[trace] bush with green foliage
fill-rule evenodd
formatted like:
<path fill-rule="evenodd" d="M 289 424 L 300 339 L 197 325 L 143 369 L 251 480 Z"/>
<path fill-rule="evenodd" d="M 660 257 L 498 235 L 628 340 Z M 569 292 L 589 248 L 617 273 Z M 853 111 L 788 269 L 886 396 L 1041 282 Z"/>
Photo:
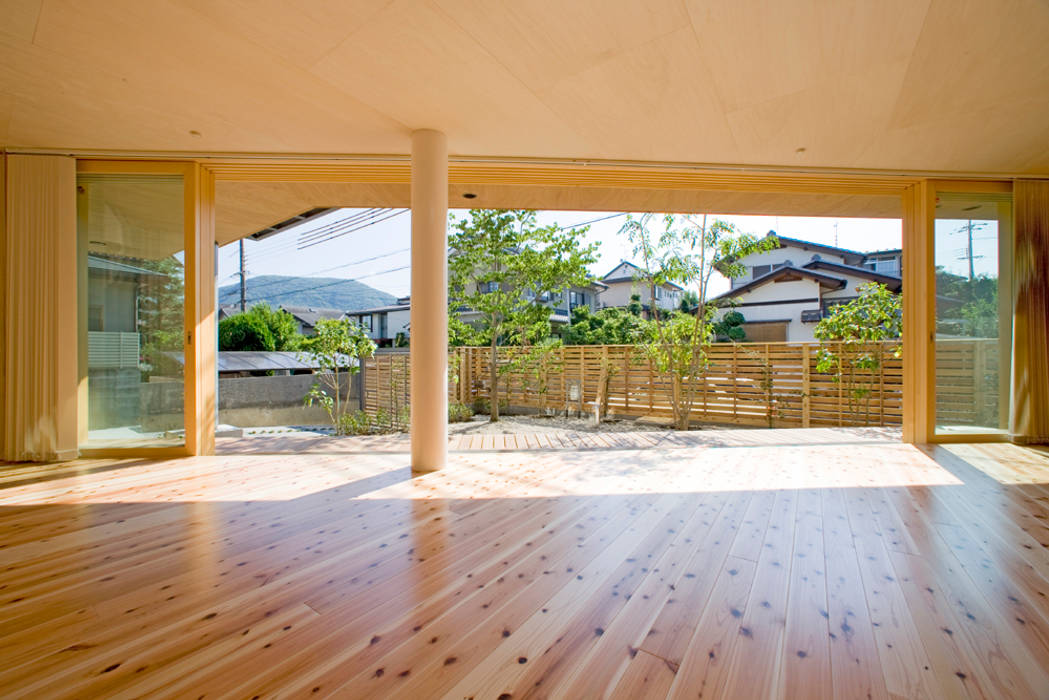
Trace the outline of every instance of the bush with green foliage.
<path fill-rule="evenodd" d="M 222 320 L 219 325 L 219 351 L 272 351 L 276 349 L 275 341 L 269 327 L 259 317 L 246 313 L 233 315 Z"/>
<path fill-rule="evenodd" d="M 459 402 L 450 401 L 448 405 L 448 423 L 467 422 L 473 418 L 474 413 L 470 406 Z"/>
<path fill-rule="evenodd" d="M 629 309 L 617 308 L 605 308 L 592 313 L 588 306 L 578 306 L 572 310 L 571 324 L 565 328 L 564 337 L 565 344 L 574 345 L 615 344 L 634 344 L 642 338 L 644 322 L 639 315 L 631 313 Z"/>
<path fill-rule="evenodd" d="M 743 342 L 746 338 L 745 330 L 743 326 L 745 319 L 743 315 L 737 311 L 729 311 L 718 321 L 714 323 L 714 330 L 717 340 L 721 341 L 725 340 L 735 342 Z"/>
<path fill-rule="evenodd" d="M 298 331 L 296 321 L 292 315 L 281 309 L 273 309 L 266 304 L 259 304 L 245 312 L 233 315 L 221 321 L 219 325 L 219 349 L 223 351 L 271 350 L 290 351 L 299 349 L 304 338 Z"/>

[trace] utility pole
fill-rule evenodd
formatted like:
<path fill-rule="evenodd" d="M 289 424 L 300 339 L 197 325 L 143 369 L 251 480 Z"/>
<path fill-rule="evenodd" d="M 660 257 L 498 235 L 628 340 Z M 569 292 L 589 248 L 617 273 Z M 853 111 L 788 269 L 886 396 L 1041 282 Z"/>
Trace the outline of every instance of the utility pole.
<path fill-rule="evenodd" d="M 239 253 L 240 269 L 239 273 L 240 281 L 240 309 L 242 313 L 246 311 L 246 278 L 245 263 L 244 240 L 240 238 L 239 245 Z"/>
<path fill-rule="evenodd" d="M 969 280 L 971 281 L 975 278 L 974 269 L 973 242 L 973 226 L 971 218 L 967 223 L 966 230 L 967 228 L 967 247 L 969 274 Z"/>

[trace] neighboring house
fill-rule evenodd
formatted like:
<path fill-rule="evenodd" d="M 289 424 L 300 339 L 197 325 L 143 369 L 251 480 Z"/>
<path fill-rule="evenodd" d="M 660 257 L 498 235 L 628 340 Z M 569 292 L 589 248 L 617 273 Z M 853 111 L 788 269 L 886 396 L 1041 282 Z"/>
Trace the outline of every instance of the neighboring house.
<path fill-rule="evenodd" d="M 360 310 L 354 310 L 346 312 L 345 317 L 361 326 L 372 340 L 382 347 L 392 346 L 400 333 L 405 338 L 409 337 L 410 306 L 410 297 L 405 296 L 397 299 L 395 304 L 386 306 Z"/>
<path fill-rule="evenodd" d="M 559 335 L 561 330 L 570 323 L 571 315 L 571 310 L 580 306 L 588 306 L 592 312 L 600 308 L 599 299 L 606 290 L 608 286 L 596 280 L 591 280 L 587 285 L 567 287 L 562 293 L 551 295 L 543 295 L 537 300 L 542 304 L 552 309 L 550 320 L 553 333 Z M 480 323 L 480 314 L 468 309 L 459 310 L 459 316 L 461 320 L 468 324 Z M 479 283 L 478 287 L 480 292 L 495 291 L 494 283 Z M 526 298 L 533 299 L 530 292 L 526 291 Z M 494 285 L 489 289 L 485 289 L 483 285 Z"/>
<path fill-rule="evenodd" d="M 137 373 L 140 359 L 139 300 L 144 288 L 152 281 L 161 282 L 165 278 L 164 274 L 100 256 L 88 255 L 87 266 L 89 275 L 87 317 L 88 343 L 88 369 L 131 369 Z"/>
<path fill-rule="evenodd" d="M 858 296 L 857 287 L 868 282 L 878 282 L 897 293 L 901 291 L 901 250 L 892 250 L 863 253 L 842 248 L 777 236 L 780 245 L 776 249 L 747 256 L 739 261 L 746 266 L 748 274 L 731 281 L 731 290 L 713 299 L 724 306 L 719 316 L 731 310 L 738 310 L 746 318 L 745 329 L 748 340 L 766 342 L 779 341 L 802 342 L 813 341 L 815 324 L 830 313 L 833 306 L 849 302 Z"/>
<path fill-rule="evenodd" d="M 279 309 L 291 314 L 296 321 L 298 333 L 307 336 L 313 335 L 316 324 L 320 320 L 339 319 L 344 318 L 345 314 L 342 310 L 334 309 L 318 308 L 280 305 Z"/>
<path fill-rule="evenodd" d="M 656 307 L 665 310 L 672 310 L 679 307 L 684 289 L 678 285 L 668 282 L 654 287 L 646 283 L 648 273 L 642 268 L 628 261 L 622 261 L 600 280 L 608 289 L 601 294 L 601 308 L 629 306 L 633 294 L 639 295 L 643 309 L 647 312 L 651 307 L 654 294 Z"/>

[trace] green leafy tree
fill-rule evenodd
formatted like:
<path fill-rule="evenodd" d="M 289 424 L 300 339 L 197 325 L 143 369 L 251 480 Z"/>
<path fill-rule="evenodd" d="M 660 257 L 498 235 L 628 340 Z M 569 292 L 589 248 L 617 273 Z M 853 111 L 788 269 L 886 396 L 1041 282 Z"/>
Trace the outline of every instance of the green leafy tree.
<path fill-rule="evenodd" d="M 305 399 L 306 405 L 311 406 L 316 402 L 325 408 L 336 434 L 340 435 L 360 431 L 360 426 L 355 424 L 359 417 L 353 420 L 347 420 L 346 416 L 356 416 L 349 403 L 349 394 L 352 376 L 360 371 L 359 361 L 374 354 L 376 346 L 360 326 L 344 319 L 321 319 L 315 325 L 315 334 L 302 342 L 302 353 L 313 361 L 319 371 L 315 376 L 316 380 Z"/>
<path fill-rule="evenodd" d="M 635 293 L 630 295 L 630 301 L 626 307 L 628 312 L 632 315 L 637 317 L 641 317 L 643 313 L 643 303 L 642 305 L 640 294 Z"/>
<path fill-rule="evenodd" d="M 605 308 L 593 313 L 587 306 L 579 306 L 572 310 L 571 324 L 565 329 L 564 340 L 569 345 L 617 344 L 633 344 L 639 341 L 642 336 L 644 324 L 639 315 L 632 314 L 629 310 L 620 308 Z"/>
<path fill-rule="evenodd" d="M 681 301 L 679 305 L 679 310 L 686 313 L 690 313 L 699 306 L 699 295 L 693 290 L 685 290 L 681 296 Z"/>
<path fill-rule="evenodd" d="M 861 402 L 865 411 L 865 423 L 869 423 L 871 398 L 873 393 L 873 376 L 880 369 L 884 350 L 880 342 L 899 339 L 902 334 L 902 314 L 901 297 L 890 291 L 882 284 L 872 282 L 858 286 L 859 297 L 846 304 L 835 306 L 831 314 L 817 323 L 813 333 L 821 343 L 817 364 L 817 371 L 833 374 L 835 381 L 843 383 L 847 392 L 849 411 L 855 415 Z M 834 342 L 844 346 L 843 350 L 834 352 L 823 342 Z M 898 358 L 902 348 L 898 345 L 891 351 Z"/>
<path fill-rule="evenodd" d="M 999 333 L 998 279 L 987 275 L 979 275 L 969 278 L 948 272 L 942 267 L 938 267 L 936 273 L 937 315 L 937 331 L 942 334 L 986 338 L 996 338 Z"/>
<path fill-rule="evenodd" d="M 174 256 L 158 260 L 131 258 L 113 258 L 158 273 L 155 277 L 144 277 L 139 291 L 138 304 L 138 329 L 141 335 L 142 347 L 142 356 L 150 368 L 148 374 L 160 374 L 173 377 L 181 377 L 183 373 L 182 363 L 173 359 L 169 353 L 180 353 L 183 349 L 184 319 L 184 267 Z"/>
<path fill-rule="evenodd" d="M 287 312 L 279 309 L 273 309 L 266 304 L 258 304 L 247 311 L 224 319 L 219 323 L 219 349 L 225 351 L 248 350 L 265 350 L 292 351 L 300 348 L 304 337 L 298 331 L 294 317 Z"/>
<path fill-rule="evenodd" d="M 738 260 L 753 253 L 771 250 L 779 244 L 775 237 L 759 237 L 739 232 L 733 225 L 717 219 L 708 225 L 708 217 L 662 215 L 662 227 L 656 227 L 657 215 L 645 214 L 639 218 L 629 217 L 620 231 L 630 238 L 635 254 L 643 261 L 643 280 L 651 291 L 650 308 L 657 310 L 654 288 L 667 282 L 697 289 L 701 302 L 693 315 L 678 311 L 654 314 L 649 324 L 645 349 L 659 372 L 670 375 L 673 418 L 675 428 L 687 430 L 699 385 L 696 379 L 706 369 L 709 346 L 713 339 L 714 305 L 706 301 L 711 278 L 716 271 L 730 278 L 742 276 L 746 270 Z"/>
<path fill-rule="evenodd" d="M 714 323 L 714 329 L 715 335 L 718 340 L 726 339 L 733 342 L 743 342 L 746 338 L 746 334 L 743 325 L 745 322 L 745 317 L 737 311 L 729 311 L 722 316 L 722 318 Z"/>
<path fill-rule="evenodd" d="M 258 304 L 245 313 L 260 319 L 269 329 L 274 341 L 275 350 L 282 351 L 292 351 L 297 350 L 301 347 L 304 337 L 298 330 L 298 324 L 292 315 L 282 309 L 273 309 L 267 304 Z"/>
<path fill-rule="evenodd" d="M 271 351 L 276 349 L 274 337 L 265 322 L 255 315 L 245 313 L 241 313 L 223 319 L 219 324 L 219 351 Z"/>
<path fill-rule="evenodd" d="M 540 302 L 561 295 L 568 287 L 587 283 L 587 266 L 596 261 L 596 245 L 586 245 L 582 240 L 588 228 L 562 230 L 558 225 L 538 226 L 534 210 L 471 210 L 467 218 L 455 222 L 449 242 L 451 252 L 449 262 L 450 343 L 455 344 L 489 344 L 492 358 L 489 391 L 490 421 L 498 421 L 499 344 L 519 345 L 536 342 L 550 335 L 550 308 Z M 465 324 L 458 316 L 465 309 L 477 315 L 477 325 Z"/>

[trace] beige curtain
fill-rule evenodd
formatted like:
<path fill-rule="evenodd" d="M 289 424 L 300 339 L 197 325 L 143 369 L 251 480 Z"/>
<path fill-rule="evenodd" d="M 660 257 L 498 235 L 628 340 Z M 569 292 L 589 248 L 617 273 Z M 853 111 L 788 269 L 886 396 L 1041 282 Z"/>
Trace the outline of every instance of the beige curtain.
<path fill-rule="evenodd" d="M 78 381 L 75 159 L 67 157 L 10 154 L 6 157 L 4 251 L 0 258 L 0 276 L 4 351 L 2 355 L 4 380 L 2 387 L 3 418 L 2 459 L 38 461 L 75 458 L 77 451 L 77 387 Z"/>
<path fill-rule="evenodd" d="M 1014 183 L 1015 228 L 1014 257 L 1015 300 L 1013 326 L 1012 405 L 1010 432 L 1017 442 L 1034 443 L 1049 443 L 1049 181 L 1019 180 Z"/>

